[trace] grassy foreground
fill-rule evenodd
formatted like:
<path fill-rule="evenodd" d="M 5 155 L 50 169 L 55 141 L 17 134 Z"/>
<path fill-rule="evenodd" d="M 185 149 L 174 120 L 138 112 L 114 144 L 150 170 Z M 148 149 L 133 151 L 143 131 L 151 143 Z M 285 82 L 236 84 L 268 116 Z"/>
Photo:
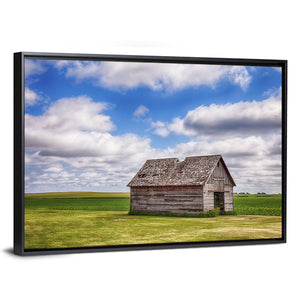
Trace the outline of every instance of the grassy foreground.
<path fill-rule="evenodd" d="M 68 247 L 136 244 L 179 242 L 208 241 L 233 240 L 277 238 L 281 238 L 281 217 L 277 216 L 220 216 L 216 218 L 201 219 L 193 218 L 158 217 L 148 216 L 129 216 L 127 212 L 116 211 L 62 210 L 32 209 L 26 209 L 25 216 L 25 248 L 45 248 Z"/>
<path fill-rule="evenodd" d="M 68 193 L 29 194 L 25 196 L 25 249 L 44 248 L 55 248 L 137 244 L 183 242 L 206 241 L 237 240 L 281 238 L 281 195 L 234 195 L 234 206 L 239 215 L 235 216 L 220 216 L 213 218 L 179 218 L 160 216 L 146 216 L 128 215 L 129 205 L 129 193 L 107 193 L 74 192 Z"/>

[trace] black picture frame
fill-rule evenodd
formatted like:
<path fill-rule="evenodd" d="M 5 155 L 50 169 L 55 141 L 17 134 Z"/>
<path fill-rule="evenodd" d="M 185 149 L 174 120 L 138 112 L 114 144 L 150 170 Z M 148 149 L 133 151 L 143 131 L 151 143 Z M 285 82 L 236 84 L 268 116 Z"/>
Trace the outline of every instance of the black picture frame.
<path fill-rule="evenodd" d="M 126 55 L 108 55 L 86 54 L 52 53 L 24 52 L 14 53 L 14 247 L 14 253 L 18 255 L 26 255 L 59 254 L 68 253 L 116 251 L 139 250 L 170 249 L 181 248 L 204 247 L 265 244 L 286 243 L 286 217 L 287 161 L 287 60 L 261 59 L 210 58 L 190 57 L 152 56 Z M 199 242 L 171 243 L 107 246 L 64 248 L 36 249 L 26 250 L 24 247 L 24 163 L 25 144 L 24 129 L 24 111 L 25 107 L 24 92 L 25 88 L 24 84 L 25 80 L 24 65 L 25 58 L 45 59 L 84 60 L 134 62 L 152 62 L 169 63 L 192 64 L 205 64 L 247 66 L 264 66 L 281 68 L 282 72 L 282 182 L 282 237 L 274 239 L 264 239 L 231 241 Z"/>

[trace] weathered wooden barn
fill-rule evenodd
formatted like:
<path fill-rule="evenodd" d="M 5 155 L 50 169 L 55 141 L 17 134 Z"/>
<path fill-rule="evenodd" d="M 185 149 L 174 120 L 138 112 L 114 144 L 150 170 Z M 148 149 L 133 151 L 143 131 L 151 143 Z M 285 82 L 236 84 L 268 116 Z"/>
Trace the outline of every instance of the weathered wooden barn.
<path fill-rule="evenodd" d="M 191 214 L 195 214 L 211 210 L 219 206 L 221 211 L 233 211 L 233 187 L 235 183 L 221 155 L 202 156 L 186 157 L 184 161 L 180 161 L 176 158 L 156 159 L 147 160 L 142 167 L 128 184 L 130 188 L 130 212 L 137 212 L 162 213 L 169 212 L 180 214 L 186 213 Z"/>

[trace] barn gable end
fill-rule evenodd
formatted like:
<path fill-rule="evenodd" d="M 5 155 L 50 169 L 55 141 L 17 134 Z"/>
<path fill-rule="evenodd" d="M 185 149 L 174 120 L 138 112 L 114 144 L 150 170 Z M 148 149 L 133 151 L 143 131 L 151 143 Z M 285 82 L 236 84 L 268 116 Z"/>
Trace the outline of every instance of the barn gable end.
<path fill-rule="evenodd" d="M 211 173 L 208 177 L 206 183 L 211 184 L 215 182 L 215 181 L 222 180 L 226 186 L 231 184 L 231 185 L 235 186 L 235 183 L 229 172 L 225 163 L 223 159 L 221 157 L 217 162 Z"/>

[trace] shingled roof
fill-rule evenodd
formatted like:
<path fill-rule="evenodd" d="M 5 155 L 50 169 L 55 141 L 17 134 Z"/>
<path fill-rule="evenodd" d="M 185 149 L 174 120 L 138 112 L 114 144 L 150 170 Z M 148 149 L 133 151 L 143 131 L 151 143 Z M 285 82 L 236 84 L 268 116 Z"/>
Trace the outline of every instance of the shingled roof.
<path fill-rule="evenodd" d="M 224 162 L 221 155 L 209 155 L 207 156 L 202 156 L 186 157 L 185 160 L 180 162 L 178 158 L 155 159 L 147 160 L 142 167 L 132 179 L 127 186 L 131 187 L 148 186 L 192 186 L 203 185 L 213 171 L 219 160 L 221 159 L 229 176 L 234 186 L 235 184 Z"/>

